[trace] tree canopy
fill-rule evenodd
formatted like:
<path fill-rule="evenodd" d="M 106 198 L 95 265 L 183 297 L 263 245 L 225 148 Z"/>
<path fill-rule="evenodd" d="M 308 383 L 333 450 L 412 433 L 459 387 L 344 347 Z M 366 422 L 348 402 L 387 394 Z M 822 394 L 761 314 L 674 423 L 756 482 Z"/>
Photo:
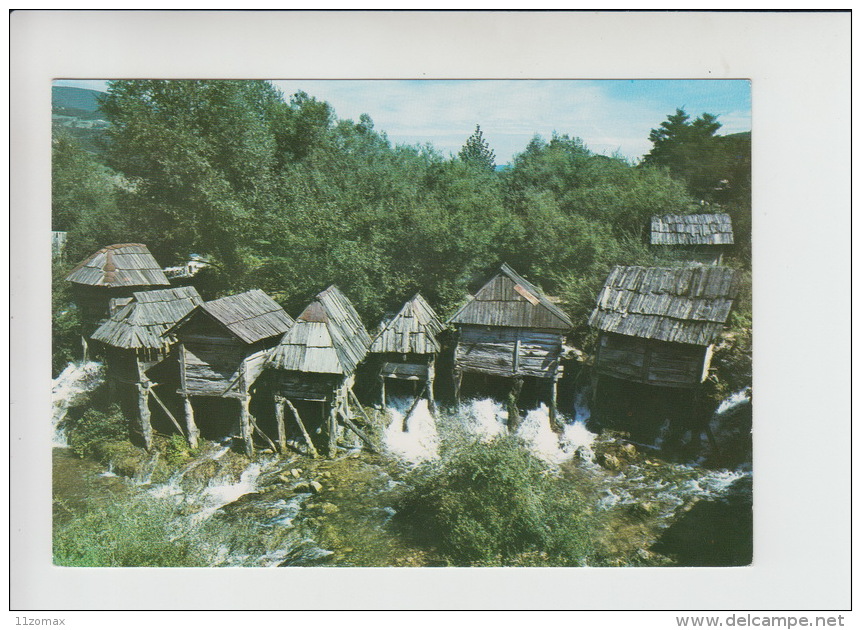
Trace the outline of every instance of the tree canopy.
<path fill-rule="evenodd" d="M 467 140 L 458 155 L 461 160 L 468 164 L 489 170 L 494 171 L 496 166 L 495 161 L 495 154 L 485 139 L 479 125 L 477 123 L 474 133 Z"/>

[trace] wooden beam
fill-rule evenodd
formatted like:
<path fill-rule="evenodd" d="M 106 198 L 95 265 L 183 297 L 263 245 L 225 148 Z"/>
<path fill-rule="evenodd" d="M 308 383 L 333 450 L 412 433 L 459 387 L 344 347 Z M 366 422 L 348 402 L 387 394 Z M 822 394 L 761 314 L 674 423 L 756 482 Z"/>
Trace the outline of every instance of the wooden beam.
<path fill-rule="evenodd" d="M 428 371 L 427 384 L 429 407 L 432 413 L 436 412 L 434 389 L 435 369 L 435 355 L 431 355 L 428 365 Z"/>
<path fill-rule="evenodd" d="M 190 398 L 188 395 L 183 397 L 185 415 L 187 430 L 187 439 L 188 443 L 191 448 L 196 448 L 198 445 L 199 431 L 194 420 L 194 413 Z"/>
<path fill-rule="evenodd" d="M 249 419 L 252 426 L 254 430 L 256 430 L 258 434 L 264 438 L 270 446 L 273 452 L 279 452 L 279 450 L 269 436 L 262 431 L 256 421 L 256 420 L 252 414 L 249 414 Z"/>
<path fill-rule="evenodd" d="M 253 457 L 254 453 L 254 448 L 251 424 L 250 403 L 250 396 L 247 395 L 238 399 L 240 406 L 240 430 L 245 448 L 245 452 L 248 457 Z"/>
<path fill-rule="evenodd" d="M 368 426 L 373 426 L 373 422 L 367 414 L 364 409 L 351 387 L 347 389 L 347 393 L 351 396 L 353 401 L 356 405 L 361 413 L 364 417 L 366 422 L 367 422 Z M 347 406 L 348 410 L 349 408 L 348 404 Z"/>
<path fill-rule="evenodd" d="M 510 433 L 514 433 L 520 425 L 521 419 L 518 403 L 523 384 L 523 378 L 515 378 L 510 392 L 508 398 L 508 420 L 507 425 Z"/>
<path fill-rule="evenodd" d="M 149 391 L 157 402 L 165 412 L 179 431 L 182 436 L 185 437 L 185 433 L 182 428 L 179 422 L 155 392 L 155 391 L 151 384 L 148 384 Z"/>
<path fill-rule="evenodd" d="M 549 409 L 549 415 L 550 425 L 556 433 L 561 433 L 563 428 L 557 421 L 557 409 L 558 387 L 558 380 L 553 378 L 551 386 L 551 393 Z"/>
<path fill-rule="evenodd" d="M 285 414 L 285 402 L 282 396 L 275 396 L 275 410 L 278 438 L 279 452 L 284 453 L 286 450 L 286 437 Z"/>
<path fill-rule="evenodd" d="M 337 400 L 332 402 L 328 419 L 328 455 L 330 458 L 335 456 L 337 452 Z"/>
<path fill-rule="evenodd" d="M 302 433 L 312 457 L 316 459 L 319 455 L 303 422 L 296 408 L 289 399 L 283 398 L 284 402 L 290 409 Z"/>
<path fill-rule="evenodd" d="M 407 412 L 404 416 L 403 421 L 403 427 L 402 429 L 405 433 L 407 430 L 407 423 L 408 419 L 414 411 L 418 403 L 421 399 L 427 387 L 426 383 L 424 387 L 421 391 L 415 398 L 413 402 Z"/>
<path fill-rule="evenodd" d="M 372 440 L 357 427 L 347 416 L 342 414 L 342 419 L 347 427 L 351 430 L 361 439 L 372 452 L 378 453 L 378 451 Z"/>
<path fill-rule="evenodd" d="M 386 407 L 386 381 L 385 377 L 381 375 L 380 377 L 381 385 L 381 404 L 383 409 L 387 408 Z"/>
<path fill-rule="evenodd" d="M 146 450 L 151 451 L 153 446 L 153 436 L 148 399 L 149 389 L 146 384 L 139 383 L 138 386 L 139 397 L 138 401 L 139 409 L 139 418 L 141 430 Z"/>

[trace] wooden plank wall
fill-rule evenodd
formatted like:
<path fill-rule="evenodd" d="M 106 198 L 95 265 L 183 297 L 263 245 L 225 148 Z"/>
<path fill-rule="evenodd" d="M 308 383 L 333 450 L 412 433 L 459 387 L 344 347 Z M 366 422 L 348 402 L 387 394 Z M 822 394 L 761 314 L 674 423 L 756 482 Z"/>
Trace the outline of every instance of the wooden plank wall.
<path fill-rule="evenodd" d="M 239 396 L 243 393 L 237 384 L 225 395 L 225 391 L 236 380 L 243 365 L 244 352 L 245 346 L 237 339 L 230 337 L 217 337 L 212 335 L 188 334 L 182 336 L 181 341 L 184 346 L 185 387 L 188 395 L 217 396 Z"/>
<path fill-rule="evenodd" d="M 341 383 L 342 377 L 335 375 L 319 375 L 297 372 L 288 372 L 275 370 L 275 389 L 276 393 L 290 399 L 303 400 L 328 400 L 332 399 L 334 392 Z"/>
<path fill-rule="evenodd" d="M 542 378 L 555 378 L 560 368 L 559 358 L 562 348 L 562 337 L 557 333 L 526 329 L 494 327 L 490 328 L 467 326 L 462 326 L 455 354 L 456 367 L 466 372 L 477 372 L 508 377 L 515 376 L 528 376 Z"/>
<path fill-rule="evenodd" d="M 707 374 L 707 347 L 656 341 L 628 336 L 605 333 L 601 336 L 596 364 L 598 373 L 618 378 L 657 386 L 680 387 L 688 387 L 700 384 Z"/>

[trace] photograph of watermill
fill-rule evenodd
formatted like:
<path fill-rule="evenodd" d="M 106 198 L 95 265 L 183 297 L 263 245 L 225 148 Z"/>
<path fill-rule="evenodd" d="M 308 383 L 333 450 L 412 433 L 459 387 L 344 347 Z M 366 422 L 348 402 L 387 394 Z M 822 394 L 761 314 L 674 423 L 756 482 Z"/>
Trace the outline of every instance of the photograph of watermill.
<path fill-rule="evenodd" d="M 751 82 L 744 80 L 105 80 L 55 80 L 52 86 L 52 192 L 53 564 L 64 567 L 720 567 L 750 565 L 753 559 L 751 140 Z"/>

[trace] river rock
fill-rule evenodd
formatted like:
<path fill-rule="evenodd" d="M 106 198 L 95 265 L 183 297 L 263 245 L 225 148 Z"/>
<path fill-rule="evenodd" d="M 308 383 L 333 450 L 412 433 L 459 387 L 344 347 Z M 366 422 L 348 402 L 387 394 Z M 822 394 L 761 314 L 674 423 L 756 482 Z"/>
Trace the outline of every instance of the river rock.
<path fill-rule="evenodd" d="M 309 486 L 313 494 L 318 494 L 323 491 L 323 487 L 322 484 L 315 480 L 309 483 Z"/>
<path fill-rule="evenodd" d="M 637 456 L 637 449 L 632 443 L 626 443 L 620 446 L 619 455 L 625 457 L 629 461 L 633 461 Z"/>
<path fill-rule="evenodd" d="M 598 462 L 602 467 L 612 471 L 618 471 L 622 466 L 622 462 L 617 456 L 611 453 L 606 452 L 599 455 Z"/>
<path fill-rule="evenodd" d="M 333 504 L 328 502 L 324 502 L 319 505 L 320 511 L 325 514 L 332 514 L 338 512 L 339 508 Z"/>

